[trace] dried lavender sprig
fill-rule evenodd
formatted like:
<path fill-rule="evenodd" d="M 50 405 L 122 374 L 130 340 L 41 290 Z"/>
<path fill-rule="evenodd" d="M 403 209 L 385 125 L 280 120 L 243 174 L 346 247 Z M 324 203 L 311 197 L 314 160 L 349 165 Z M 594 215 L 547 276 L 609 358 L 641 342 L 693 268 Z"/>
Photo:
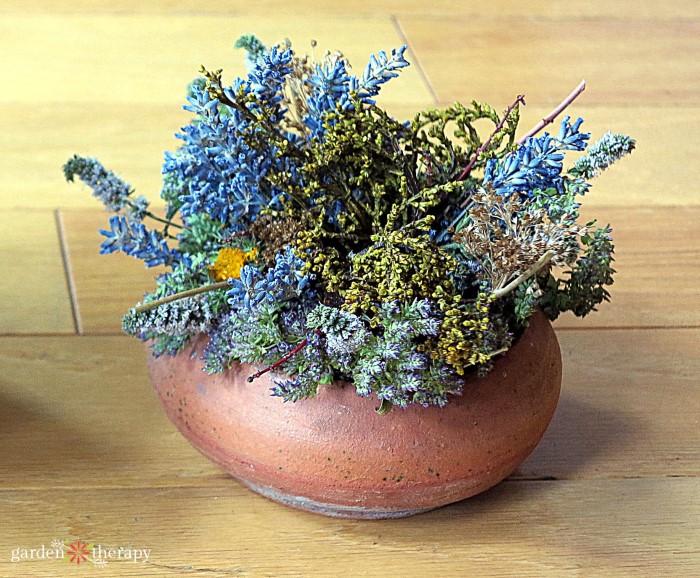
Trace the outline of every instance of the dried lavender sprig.
<path fill-rule="evenodd" d="M 139 197 L 142 201 L 132 199 L 131 196 L 134 191 L 129 184 L 125 182 L 113 172 L 107 169 L 95 158 L 74 155 L 63 166 L 64 175 L 67 181 L 73 182 L 76 176 L 84 183 L 93 189 L 93 196 L 101 200 L 107 210 L 116 213 L 127 207 L 140 216 L 137 220 L 141 221 L 144 216 L 182 230 L 182 226 L 157 216 L 147 209 L 148 201 L 143 197 Z"/>
<path fill-rule="evenodd" d="M 595 177 L 624 156 L 632 152 L 636 145 L 636 141 L 628 136 L 623 134 L 615 134 L 608 131 L 601 139 L 588 148 L 586 156 L 579 158 L 569 172 L 571 175 L 585 179 L 591 179 Z"/>

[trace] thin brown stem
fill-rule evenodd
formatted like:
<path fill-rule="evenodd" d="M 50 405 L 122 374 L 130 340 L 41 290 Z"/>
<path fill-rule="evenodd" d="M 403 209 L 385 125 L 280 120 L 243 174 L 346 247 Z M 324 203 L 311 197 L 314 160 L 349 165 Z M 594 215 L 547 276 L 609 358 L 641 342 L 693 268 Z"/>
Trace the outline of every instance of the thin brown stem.
<path fill-rule="evenodd" d="M 179 229 L 184 229 L 184 227 L 178 224 L 166 219 L 157 216 L 150 211 L 144 211 L 144 215 L 154 220 L 165 224 L 169 227 L 173 227 Z"/>
<path fill-rule="evenodd" d="M 298 354 L 302 349 L 308 345 L 310 339 L 306 338 L 298 344 L 295 348 L 286 354 L 276 362 L 270 365 L 250 376 L 246 379 L 249 383 L 260 377 L 270 371 L 275 370 Z M 318 336 L 322 334 L 321 330 L 318 329 L 314 331 Z"/>
<path fill-rule="evenodd" d="M 433 171 L 432 160 L 430 154 L 426 152 L 425 154 L 425 158 L 427 170 L 427 186 L 432 188 L 433 184 Z"/>
<path fill-rule="evenodd" d="M 493 139 L 502 129 L 513 110 L 520 104 L 525 104 L 524 95 L 518 95 L 515 101 L 507 109 L 503 117 L 497 125 L 495 129 L 484 144 L 477 150 L 475 154 L 466 167 L 456 180 L 459 181 L 463 180 L 468 177 L 478 158 L 488 147 Z"/>
<path fill-rule="evenodd" d="M 555 118 L 564 110 L 585 90 L 586 86 L 585 80 L 582 80 L 580 84 L 572 91 L 570 95 L 555 108 L 548 116 L 543 119 L 517 142 L 518 144 L 522 144 L 530 137 L 535 135 L 548 124 L 552 123 Z"/>

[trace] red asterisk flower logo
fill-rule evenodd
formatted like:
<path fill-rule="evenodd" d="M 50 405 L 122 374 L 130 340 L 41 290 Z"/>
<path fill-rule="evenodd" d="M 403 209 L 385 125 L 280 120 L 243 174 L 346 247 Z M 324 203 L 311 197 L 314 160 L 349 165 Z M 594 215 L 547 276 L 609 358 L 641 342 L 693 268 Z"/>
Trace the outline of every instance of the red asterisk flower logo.
<path fill-rule="evenodd" d="M 85 543 L 78 539 L 75 543 L 68 543 L 67 555 L 69 558 L 69 562 L 74 562 L 77 564 L 87 561 L 92 549 L 92 545 Z"/>

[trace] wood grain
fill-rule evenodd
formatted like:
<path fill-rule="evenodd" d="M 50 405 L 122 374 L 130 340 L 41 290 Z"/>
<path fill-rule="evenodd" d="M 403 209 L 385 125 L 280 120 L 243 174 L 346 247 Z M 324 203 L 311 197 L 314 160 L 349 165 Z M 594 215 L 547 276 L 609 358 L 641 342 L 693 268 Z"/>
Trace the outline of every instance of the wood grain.
<path fill-rule="evenodd" d="M 422 576 L 625 577 L 697 577 L 698 481 L 690 478 L 648 478 L 644 479 L 505 483 L 479 496 L 415 518 L 371 522 L 335 520 L 279 506 L 233 483 L 209 488 L 70 489 L 43 491 L 19 490 L 0 492 L 0 515 L 15 522 L 0 538 L 2 575 L 75 576 L 78 569 L 69 563 L 47 560 L 10 563 L 8 554 L 14 546 L 35 547 L 54 539 L 77 538 L 105 546 L 150 549 L 148 563 L 110 561 L 104 569 L 80 568 L 81 572 L 119 576 L 199 576 L 304 577 L 363 576 L 382 578 L 389 576 Z"/>
<path fill-rule="evenodd" d="M 700 218 L 700 206 L 683 207 L 633 207 L 628 208 L 596 207 L 582 212 L 583 221 L 596 218 L 601 226 L 611 223 L 615 245 L 615 282 L 610 289 L 611 302 L 601 304 L 598 311 L 582 319 L 566 313 L 557 322 L 557 327 L 619 327 L 700 326 L 700 236 L 697 223 Z"/>
<path fill-rule="evenodd" d="M 102 487 L 150 485 L 172 486 L 221 482 L 226 476 L 188 445 L 166 418 L 152 389 L 146 371 L 146 349 L 136 340 L 125 336 L 105 338 L 0 338 L 3 373 L 0 397 L 0 488 L 17 487 L 41 488 L 54 487 Z"/>
<path fill-rule="evenodd" d="M 93 0 L 5 0 L 0 6 L 0 13 L 55 14 L 67 15 L 80 14 L 103 14 L 118 15 L 151 14 L 183 16 L 208 14 L 271 18 L 295 16 L 305 12 L 313 17 L 324 16 L 333 16 L 341 18 L 352 16 L 378 15 L 389 17 L 397 14 L 473 18 L 516 18 L 528 21 L 534 18 L 560 19 L 621 18 L 628 20 L 652 19 L 656 20 L 679 19 L 690 20 L 700 17 L 700 10 L 695 0 L 670 0 L 663 2 L 656 2 L 633 0 L 617 0 L 613 2 L 598 0 L 578 0 L 575 5 L 563 0 L 533 0 L 516 4 L 509 0 L 493 0 L 487 3 L 479 0 L 463 0 L 457 3 L 450 0 L 434 0 L 428 3 L 421 0 L 377 0 L 370 3 L 359 0 L 347 0 L 343 2 L 328 2 L 324 0 L 305 0 L 293 3 L 283 0 L 258 0 L 253 3 L 242 0 L 211 0 L 195 7 L 189 0 L 160 0 L 156 2 L 143 2 L 139 0 L 118 0 L 107 2 L 97 2 Z"/>
<path fill-rule="evenodd" d="M 562 351 L 564 372 L 561 399 L 553 421 L 542 443 L 516 473 L 514 477 L 537 478 L 577 478 L 699 475 L 700 471 L 700 430 L 696 408 L 700 403 L 700 390 L 697 386 L 697 376 L 700 372 L 700 333 L 696 330 L 634 330 L 558 331 L 558 337 Z"/>
<path fill-rule="evenodd" d="M 55 216 L 51 211 L 32 212 L 12 211 L 2 211 L 0 215 L 0 267 L 2 282 L 0 286 L 0 333 L 18 334 L 25 333 L 73 333 L 74 327 L 69 294 L 65 277 Z"/>
<path fill-rule="evenodd" d="M 302 51 L 314 39 L 318 41 L 317 53 L 321 57 L 326 49 L 340 49 L 361 72 L 371 53 L 401 45 L 401 39 L 389 19 L 352 17 L 341 19 L 308 18 L 303 15 L 282 20 L 259 17 L 195 15 L 191 14 L 177 16 L 132 15 L 127 18 L 113 15 L 76 15 L 71 17 L 48 15 L 9 15 L 0 20 L 0 48 L 5 55 L 0 64 L 0 74 L 22 88 L 21 97 L 13 91 L 0 92 L 0 101 L 40 105 L 47 101 L 47 91 L 51 102 L 75 106 L 88 103 L 166 104 L 176 109 L 181 103 L 186 84 L 198 75 L 202 64 L 211 69 L 225 68 L 224 78 L 231 81 L 245 72 L 243 53 L 230 47 L 240 35 L 255 31 L 265 42 L 276 43 L 288 38 Z M 403 72 L 403 86 L 388 85 L 385 92 L 388 101 L 420 103 L 430 100 L 430 95 L 415 68 Z"/>
<path fill-rule="evenodd" d="M 451 17 L 419 17 L 406 16 L 398 19 L 440 101 L 460 100 L 465 93 L 479 101 L 511 102 L 515 91 L 527 93 L 530 104 L 556 105 L 584 78 L 597 89 L 587 95 L 587 103 L 602 105 L 698 104 L 700 91 L 700 61 L 687 59 L 687 54 L 697 54 L 700 49 L 700 20 L 676 21 L 609 19 L 532 20 L 527 22 L 498 19 L 469 20 Z"/>

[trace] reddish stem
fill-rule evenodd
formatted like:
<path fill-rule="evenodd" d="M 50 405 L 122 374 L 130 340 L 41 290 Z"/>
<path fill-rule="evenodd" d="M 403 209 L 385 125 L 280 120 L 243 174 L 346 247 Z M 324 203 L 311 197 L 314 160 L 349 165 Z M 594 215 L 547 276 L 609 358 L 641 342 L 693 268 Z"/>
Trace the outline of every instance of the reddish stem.
<path fill-rule="evenodd" d="M 528 138 L 536 134 L 548 124 L 552 123 L 555 118 L 566 108 L 585 90 L 586 86 L 585 80 L 582 80 L 580 84 L 572 91 L 570 95 L 555 108 L 548 116 L 543 119 L 517 142 L 522 145 L 526 140 Z"/>
<path fill-rule="evenodd" d="M 225 245 L 233 242 L 234 239 L 238 238 L 243 237 L 250 234 L 251 233 L 247 230 L 242 230 L 244 231 L 240 231 L 232 233 L 221 241 L 222 245 Z"/>
<path fill-rule="evenodd" d="M 431 157 L 429 153 L 426 153 L 425 156 L 427 171 L 428 187 L 432 187 L 433 181 L 433 172 L 432 161 Z"/>
<path fill-rule="evenodd" d="M 270 371 L 275 370 L 298 354 L 309 342 L 309 338 L 306 338 L 298 344 L 295 348 L 278 360 L 278 361 L 248 377 L 247 380 L 249 383 L 260 377 Z M 313 332 L 318 335 L 322 335 L 322 331 L 318 329 Z"/>
<path fill-rule="evenodd" d="M 494 131 L 487 140 L 477 151 L 465 169 L 456 180 L 459 181 L 464 180 L 470 173 L 478 159 L 479 155 L 487 149 L 495 135 L 500 132 L 511 113 L 516 107 L 519 104 L 525 104 L 524 95 L 518 95 L 515 101 L 509 106 L 500 122 L 497 125 Z"/>

